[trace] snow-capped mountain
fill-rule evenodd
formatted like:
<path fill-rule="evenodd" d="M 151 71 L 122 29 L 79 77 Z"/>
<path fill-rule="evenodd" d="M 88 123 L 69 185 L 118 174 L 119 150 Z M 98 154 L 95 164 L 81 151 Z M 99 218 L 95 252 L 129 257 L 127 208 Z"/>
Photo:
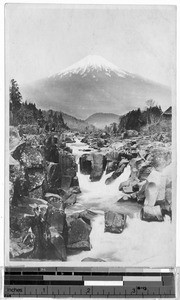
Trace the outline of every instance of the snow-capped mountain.
<path fill-rule="evenodd" d="M 82 76 L 86 76 L 90 73 L 94 71 L 96 72 L 100 72 L 104 71 L 107 76 L 111 76 L 112 71 L 113 72 L 117 75 L 121 77 L 126 77 L 130 74 L 122 70 L 121 70 L 116 66 L 107 60 L 100 56 L 96 55 L 88 55 L 86 57 L 74 64 L 60 72 L 54 75 L 53 77 L 60 76 L 58 77 L 70 76 L 76 74 L 78 74 Z"/>
<path fill-rule="evenodd" d="M 171 91 L 167 87 L 151 81 L 139 76 L 122 70 L 102 57 L 93 55 L 84 58 L 76 63 L 56 74 L 47 78 L 37 81 L 22 88 L 22 92 L 23 98 L 36 103 L 39 108 L 46 109 L 50 109 L 59 110 L 78 118 L 85 119 L 95 113 L 113 113 L 121 115 L 132 109 L 139 107 L 144 107 L 146 100 L 151 99 L 160 104 L 164 110 L 171 105 Z"/>

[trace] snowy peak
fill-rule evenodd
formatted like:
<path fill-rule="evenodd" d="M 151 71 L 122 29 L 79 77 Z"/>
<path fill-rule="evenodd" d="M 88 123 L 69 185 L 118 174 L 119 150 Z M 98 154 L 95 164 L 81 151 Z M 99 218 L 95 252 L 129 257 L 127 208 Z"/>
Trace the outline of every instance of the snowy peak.
<path fill-rule="evenodd" d="M 113 72 L 117 75 L 121 77 L 127 77 L 129 74 L 126 72 L 119 69 L 118 67 L 102 57 L 97 55 L 89 55 L 84 58 L 76 63 L 67 68 L 63 70 L 59 73 L 54 76 L 59 76 L 61 77 L 66 76 L 70 76 L 74 74 L 78 74 L 84 76 L 89 73 L 94 71 L 98 72 L 103 71 L 101 72 L 105 72 L 106 75 L 111 77 L 111 73 Z"/>

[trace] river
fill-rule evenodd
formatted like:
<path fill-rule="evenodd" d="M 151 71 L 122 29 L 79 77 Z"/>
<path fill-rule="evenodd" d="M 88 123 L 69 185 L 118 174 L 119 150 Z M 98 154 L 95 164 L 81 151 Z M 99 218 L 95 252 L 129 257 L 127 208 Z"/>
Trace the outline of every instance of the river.
<path fill-rule="evenodd" d="M 106 178 L 110 177 L 111 173 L 107 175 L 104 173 L 100 181 L 96 182 L 91 182 L 88 175 L 80 174 L 79 157 L 83 155 L 89 147 L 87 144 L 82 143 L 76 138 L 76 142 L 67 144 L 69 145 L 73 151 L 78 165 L 78 170 L 77 174 L 81 191 L 75 204 L 65 210 L 67 215 L 80 211 L 88 209 L 96 214 L 92 220 L 92 230 L 90 236 L 90 241 L 92 247 L 90 251 L 83 251 L 78 254 L 68 256 L 68 261 L 77 262 L 87 257 L 96 258 L 100 258 L 108 262 L 119 262 L 121 266 L 171 266 L 174 262 L 174 252 L 170 250 L 175 248 L 172 247 L 173 239 L 173 227 L 169 217 L 167 215 L 164 222 L 145 222 L 140 219 L 140 214 L 141 206 L 137 203 L 117 203 L 117 200 L 121 198 L 122 193 L 118 189 L 120 183 L 128 179 L 130 172 L 130 166 L 126 167 L 122 175 L 109 185 L 105 185 Z M 104 221 L 104 211 L 111 210 L 127 214 L 127 226 L 121 234 L 115 234 L 104 231 L 105 222 Z"/>

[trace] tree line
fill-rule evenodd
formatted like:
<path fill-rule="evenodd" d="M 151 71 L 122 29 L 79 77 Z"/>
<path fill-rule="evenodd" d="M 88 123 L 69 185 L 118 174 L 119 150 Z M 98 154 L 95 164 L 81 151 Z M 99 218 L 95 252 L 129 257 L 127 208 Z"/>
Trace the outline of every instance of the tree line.
<path fill-rule="evenodd" d="M 17 82 L 13 79 L 12 79 L 10 83 L 9 94 L 10 104 L 9 109 L 10 107 L 10 125 L 17 126 L 21 124 L 22 125 L 40 125 L 38 126 L 43 127 L 47 130 L 54 130 L 62 128 L 64 128 L 68 129 L 67 125 L 64 122 L 63 117 L 61 112 L 55 112 L 51 110 L 47 112 L 43 112 L 42 110 L 37 108 L 35 103 L 30 103 L 32 102 L 27 103 L 27 101 L 23 102 L 23 99 Z"/>
<path fill-rule="evenodd" d="M 125 130 L 135 130 L 140 131 L 143 126 L 149 125 L 158 121 L 162 113 L 162 111 L 161 106 L 155 105 L 154 101 L 152 99 L 152 105 L 147 105 L 146 109 L 142 111 L 140 108 L 133 110 L 129 112 L 125 115 L 121 117 L 120 116 L 119 126 L 118 124 L 119 130 L 117 131 L 122 132 Z M 148 101 L 145 103 L 149 103 L 149 99 Z"/>

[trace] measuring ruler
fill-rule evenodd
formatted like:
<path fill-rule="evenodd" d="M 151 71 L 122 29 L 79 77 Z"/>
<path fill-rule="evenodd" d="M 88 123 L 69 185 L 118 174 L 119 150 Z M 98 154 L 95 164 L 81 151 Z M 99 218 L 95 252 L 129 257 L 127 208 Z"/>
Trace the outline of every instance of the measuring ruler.
<path fill-rule="evenodd" d="M 53 297 L 62 298 L 69 297 L 84 298 L 88 297 L 101 298 L 175 298 L 175 277 L 172 271 L 161 272 L 157 270 L 143 271 L 144 270 L 134 272 L 126 270 L 123 273 L 120 269 L 114 268 L 88 268 L 84 267 L 80 268 L 61 267 L 41 268 L 12 268 L 5 268 L 4 285 L 4 297 Z"/>

